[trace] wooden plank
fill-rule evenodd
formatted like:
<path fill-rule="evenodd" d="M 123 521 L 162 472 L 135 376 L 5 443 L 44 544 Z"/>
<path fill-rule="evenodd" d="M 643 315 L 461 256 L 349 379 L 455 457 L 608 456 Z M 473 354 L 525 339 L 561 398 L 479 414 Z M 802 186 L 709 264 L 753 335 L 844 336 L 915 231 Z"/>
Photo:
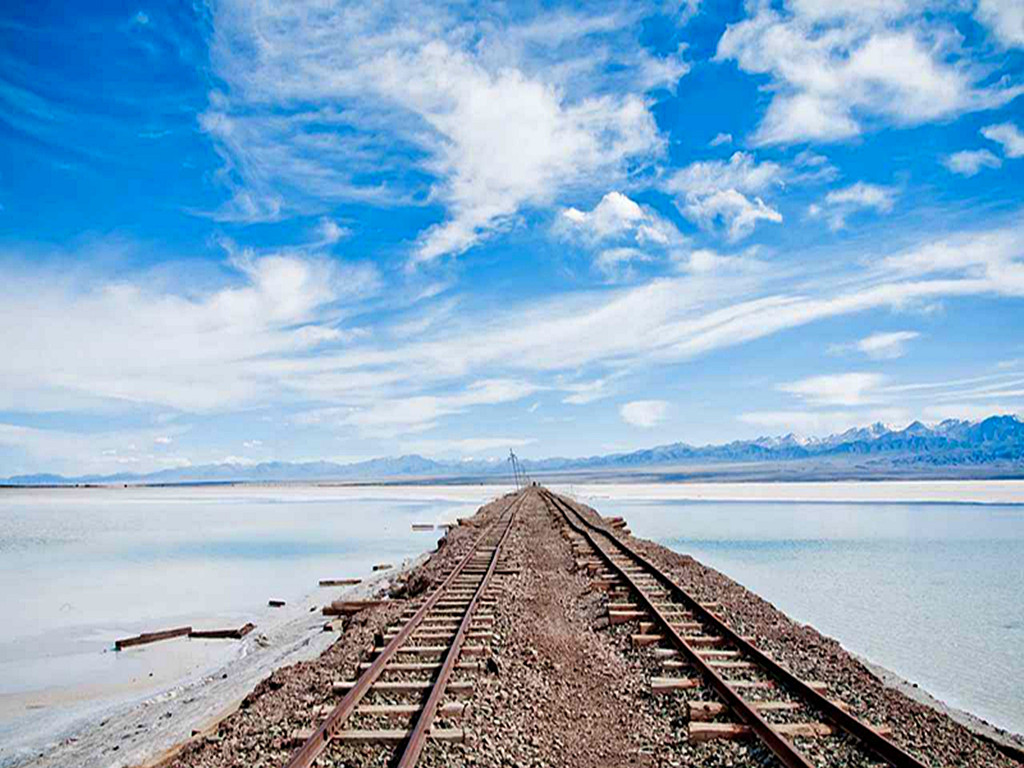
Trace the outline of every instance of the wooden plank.
<path fill-rule="evenodd" d="M 428 671 L 435 671 L 441 667 L 441 662 L 392 662 L 387 665 L 384 670 L 386 672 L 405 672 Z M 475 661 L 460 661 L 456 663 L 456 668 L 462 670 L 479 671 L 482 667 L 482 663 Z M 361 670 L 367 669 L 371 666 L 371 662 L 363 662 L 358 665 Z"/>
<path fill-rule="evenodd" d="M 240 639 L 247 635 L 255 628 L 254 624 L 250 622 L 241 627 L 232 629 L 210 630 L 194 630 L 189 633 L 189 638 L 208 639 Z"/>
<path fill-rule="evenodd" d="M 385 705 L 360 705 L 356 707 L 355 713 L 371 716 L 388 717 L 405 717 L 414 715 L 421 711 L 422 707 L 420 704 L 387 704 Z M 467 708 L 467 704 L 460 702 L 452 702 L 441 705 L 438 711 L 440 716 L 452 718 L 465 716 Z"/>
<path fill-rule="evenodd" d="M 435 526 L 433 524 L 417 523 L 413 523 L 411 527 L 413 531 L 433 531 Z"/>
<path fill-rule="evenodd" d="M 395 681 L 393 682 L 375 682 L 372 686 L 373 690 L 401 693 L 411 693 L 427 691 L 433 687 L 433 681 Z M 450 683 L 446 686 L 446 692 L 467 694 L 473 691 L 473 681 L 458 681 Z M 334 681 L 333 686 L 334 693 L 343 693 L 354 687 L 356 681 Z"/>
<path fill-rule="evenodd" d="M 729 707 L 719 702 L 707 701 L 692 701 L 687 703 L 689 719 L 693 721 L 702 721 L 711 720 L 727 712 Z M 802 708 L 801 703 L 788 701 L 750 701 L 751 706 L 760 712 L 797 710 Z"/>
<path fill-rule="evenodd" d="M 405 729 L 373 730 L 359 730 L 350 729 L 337 731 L 333 738 L 350 743 L 381 743 L 396 744 L 405 741 L 409 736 L 411 730 Z M 431 728 L 427 736 L 432 740 L 451 742 L 461 742 L 465 740 L 465 729 L 453 729 Z"/>
<path fill-rule="evenodd" d="M 647 614 L 643 611 L 635 610 L 619 611 L 621 610 L 608 610 L 609 623 L 614 624 L 618 624 L 641 619 L 646 618 Z"/>
<path fill-rule="evenodd" d="M 119 651 L 125 648 L 188 635 L 192 632 L 192 627 L 188 626 L 161 631 L 141 634 L 136 636 L 118 640 L 115 643 L 115 650 Z"/>
<path fill-rule="evenodd" d="M 341 579 L 323 579 L 319 581 L 319 586 L 324 587 L 344 586 L 357 585 L 362 582 L 362 578 L 343 578 Z"/>
<path fill-rule="evenodd" d="M 337 600 L 332 602 L 329 606 L 324 606 L 322 610 L 323 615 L 351 615 L 359 612 L 365 609 L 378 606 L 387 601 L 380 600 Z"/>
<path fill-rule="evenodd" d="M 384 570 L 388 570 L 394 568 L 394 565 L 389 563 L 380 563 L 372 566 L 372 570 L 375 572 Z"/>
<path fill-rule="evenodd" d="M 631 634 L 631 642 L 634 647 L 641 647 L 656 644 L 664 640 L 664 635 L 640 634 Z"/>
<path fill-rule="evenodd" d="M 753 733 L 749 727 L 745 725 L 730 723 L 712 723 L 690 722 L 688 729 L 690 742 L 704 742 L 716 739 L 738 739 L 749 738 Z M 782 735 L 788 737 L 794 737 L 798 736 L 808 738 L 822 737 L 831 735 L 835 730 L 825 723 L 805 723 L 774 724 L 772 728 Z"/>
<path fill-rule="evenodd" d="M 651 679 L 651 690 L 653 694 L 669 693 L 693 689 L 699 686 L 699 681 L 688 678 L 662 677 L 655 677 Z"/>

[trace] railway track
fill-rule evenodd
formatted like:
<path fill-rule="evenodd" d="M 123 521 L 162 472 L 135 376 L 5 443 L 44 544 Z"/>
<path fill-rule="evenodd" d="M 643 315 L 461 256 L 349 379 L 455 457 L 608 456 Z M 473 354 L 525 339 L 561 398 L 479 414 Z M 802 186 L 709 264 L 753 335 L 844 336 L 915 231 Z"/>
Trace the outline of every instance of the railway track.
<path fill-rule="evenodd" d="M 504 545 L 527 492 L 523 491 L 512 498 L 496 519 L 478 536 L 471 549 L 445 577 L 438 587 L 406 606 L 402 623 L 390 626 L 371 652 L 372 661 L 361 663 L 356 680 L 335 682 L 334 693 L 343 697 L 333 708 L 329 707 L 319 713 L 323 720 L 313 732 L 301 735 L 302 745 L 286 763 L 286 768 L 309 768 L 332 744 L 379 745 L 393 751 L 392 756 L 374 762 L 407 768 L 415 765 L 428 739 L 460 741 L 466 737 L 463 729 L 454 726 L 465 711 L 474 686 L 473 674 L 484 671 L 492 633 L 494 601 L 487 597 L 493 577 L 500 572 Z"/>
<path fill-rule="evenodd" d="M 652 679 L 652 693 L 688 693 L 689 740 L 755 737 L 787 768 L 820 768 L 828 761 L 815 762 L 815 744 L 828 739 L 846 740 L 844 751 L 850 764 L 904 768 L 925 768 L 924 764 L 885 737 L 884 732 L 851 715 L 843 703 L 828 699 L 822 684 L 801 680 L 756 647 L 751 638 L 742 637 L 713 612 L 716 605 L 698 602 L 666 574 L 607 527 L 593 523 L 562 498 L 542 488 L 541 495 L 549 511 L 564 522 L 580 560 L 609 592 L 609 622 L 616 623 L 636 622 L 639 631 L 630 638 L 635 646 L 648 646 L 661 662 L 663 675 Z"/>

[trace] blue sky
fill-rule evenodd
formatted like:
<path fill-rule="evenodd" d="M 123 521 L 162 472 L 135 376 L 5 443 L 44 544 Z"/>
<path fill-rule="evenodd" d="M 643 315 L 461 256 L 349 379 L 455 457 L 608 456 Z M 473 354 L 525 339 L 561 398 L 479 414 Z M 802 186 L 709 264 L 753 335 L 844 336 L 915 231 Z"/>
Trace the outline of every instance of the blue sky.
<path fill-rule="evenodd" d="M 587 455 L 681 440 L 700 443 L 790 432 L 820 434 L 879 420 L 896 424 L 1024 411 L 1024 10 L 1018 0 L 737 3 L 440 4 L 262 3 L 235 0 L 208 4 L 4 3 L 0 24 L 0 476 L 45 470 L 69 473 L 140 471 L 228 460 L 352 460 L 411 451 L 439 457 Z"/>

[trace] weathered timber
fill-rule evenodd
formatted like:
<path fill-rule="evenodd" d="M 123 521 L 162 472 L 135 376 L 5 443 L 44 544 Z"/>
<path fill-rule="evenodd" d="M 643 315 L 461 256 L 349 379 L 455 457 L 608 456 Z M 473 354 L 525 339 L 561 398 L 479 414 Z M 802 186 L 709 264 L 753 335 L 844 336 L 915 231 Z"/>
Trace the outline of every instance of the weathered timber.
<path fill-rule="evenodd" d="M 332 602 L 329 606 L 324 606 L 321 613 L 326 616 L 345 616 L 354 614 L 365 609 L 375 607 L 384 603 L 386 601 L 378 600 L 340 600 Z"/>
<path fill-rule="evenodd" d="M 408 739 L 411 731 L 407 729 L 369 730 L 356 730 L 340 730 L 334 734 L 334 738 L 344 742 L 353 743 L 379 743 L 400 744 Z M 427 734 L 429 739 L 438 741 L 461 742 L 465 740 L 465 729 L 431 728 Z"/>
<path fill-rule="evenodd" d="M 192 627 L 180 627 L 173 629 L 149 633 L 143 633 L 137 636 L 122 639 L 115 641 L 115 650 L 119 651 L 125 648 L 140 645 L 146 644 L 177 637 L 189 635 L 192 631 Z"/>
<path fill-rule="evenodd" d="M 250 622 L 238 628 L 213 630 L 194 630 L 189 633 L 189 638 L 206 639 L 241 639 L 251 632 L 255 628 L 255 624 Z"/>

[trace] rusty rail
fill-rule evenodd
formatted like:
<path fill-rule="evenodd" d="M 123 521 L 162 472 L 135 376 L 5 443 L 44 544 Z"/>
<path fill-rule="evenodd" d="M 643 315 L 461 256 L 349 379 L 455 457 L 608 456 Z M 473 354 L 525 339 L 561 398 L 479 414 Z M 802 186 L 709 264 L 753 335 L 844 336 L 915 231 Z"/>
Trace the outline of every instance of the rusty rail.
<path fill-rule="evenodd" d="M 604 562 L 637 593 L 649 613 L 654 616 L 672 642 L 691 662 L 732 710 L 788 768 L 813 768 L 813 764 L 793 745 L 779 733 L 695 651 L 623 568 L 597 544 L 591 531 L 602 534 L 620 551 L 642 567 L 673 595 L 718 631 L 737 647 L 789 687 L 799 693 L 838 727 L 856 738 L 870 750 L 896 768 L 926 768 L 924 764 L 857 718 L 812 688 L 745 639 L 688 593 L 659 568 L 611 532 L 589 521 L 572 506 L 556 495 L 545 489 L 541 492 L 562 514 L 569 526 L 587 539 Z"/>
<path fill-rule="evenodd" d="M 503 517 L 517 504 L 522 502 L 523 494 L 519 492 L 502 511 L 496 520 L 481 533 L 472 547 L 445 580 L 421 606 L 366 670 L 359 677 L 356 683 L 308 739 L 290 758 L 285 768 L 309 768 L 327 747 L 334 735 L 351 715 L 399 649 L 420 625 L 425 617 L 471 561 L 479 545 L 497 526 Z M 454 657 L 449 650 L 445 664 L 450 659 L 454 662 Z M 509 529 L 514 515 L 514 511 L 509 521 Z M 431 699 L 435 696 L 432 690 Z"/>
<path fill-rule="evenodd" d="M 519 506 L 512 510 L 509 521 L 493 552 L 486 572 L 475 592 L 450 647 L 445 656 L 445 660 L 427 700 L 416 721 L 400 760 L 397 764 L 397 768 L 413 768 L 426 742 L 428 734 L 446 685 L 453 671 L 474 615 L 476 608 L 495 572 L 502 547 L 511 530 Z M 525 493 L 520 493 L 516 503 L 520 505 L 525 497 Z"/>

